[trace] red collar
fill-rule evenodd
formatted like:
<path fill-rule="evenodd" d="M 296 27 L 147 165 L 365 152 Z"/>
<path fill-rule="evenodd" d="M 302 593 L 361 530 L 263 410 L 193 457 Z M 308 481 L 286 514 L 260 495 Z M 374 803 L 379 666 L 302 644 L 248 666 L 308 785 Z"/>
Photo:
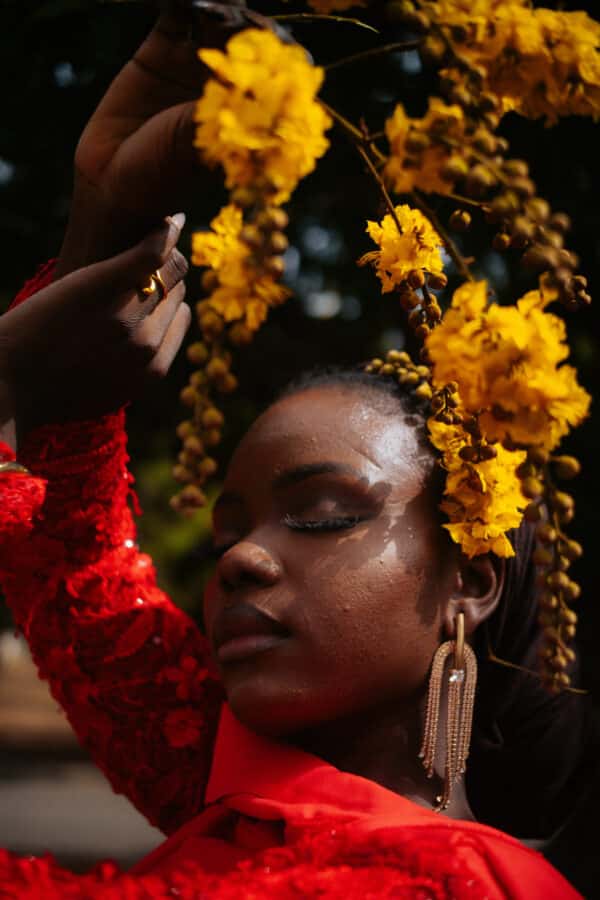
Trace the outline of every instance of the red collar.
<path fill-rule="evenodd" d="M 263 818 L 310 818 L 318 812 L 346 818 L 355 818 L 362 815 L 377 816 L 401 816 L 403 822 L 424 824 L 424 820 L 440 823 L 440 816 L 367 779 L 341 771 L 316 756 L 279 742 L 259 736 L 246 728 L 233 715 L 224 703 L 216 741 L 212 767 L 205 798 L 207 805 L 224 799 L 228 805 L 248 814 Z"/>

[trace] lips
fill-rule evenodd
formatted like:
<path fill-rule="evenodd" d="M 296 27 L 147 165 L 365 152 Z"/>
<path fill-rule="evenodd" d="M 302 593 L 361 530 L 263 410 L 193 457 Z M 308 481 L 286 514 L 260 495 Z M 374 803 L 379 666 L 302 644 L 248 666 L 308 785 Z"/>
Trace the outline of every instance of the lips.
<path fill-rule="evenodd" d="M 252 606 L 239 604 L 222 609 L 215 618 L 212 637 L 218 661 L 222 663 L 237 661 L 276 647 L 289 636 L 290 632 L 276 620 Z"/>

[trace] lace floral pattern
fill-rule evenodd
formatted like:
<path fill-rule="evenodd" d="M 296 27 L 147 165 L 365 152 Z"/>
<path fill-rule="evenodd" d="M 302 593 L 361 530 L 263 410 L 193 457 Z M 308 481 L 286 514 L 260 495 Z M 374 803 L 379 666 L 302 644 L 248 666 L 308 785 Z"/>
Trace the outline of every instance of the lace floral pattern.
<path fill-rule="evenodd" d="M 105 900 L 202 900 L 265 900 L 294 900 L 319 897 L 325 900 L 359 900 L 366 898 L 405 900 L 481 900 L 488 895 L 485 886 L 466 866 L 460 850 L 470 851 L 470 842 L 449 832 L 424 835 L 422 828 L 416 831 L 393 829 L 360 839 L 330 830 L 305 835 L 291 846 L 271 849 L 239 865 L 224 876 L 207 875 L 194 865 L 185 866 L 167 876 L 131 876 L 123 873 L 112 863 L 101 863 L 86 875 L 74 875 L 57 866 L 50 858 L 22 859 L 0 851 L 0 896 L 9 900 L 89 900 L 96 897 Z"/>

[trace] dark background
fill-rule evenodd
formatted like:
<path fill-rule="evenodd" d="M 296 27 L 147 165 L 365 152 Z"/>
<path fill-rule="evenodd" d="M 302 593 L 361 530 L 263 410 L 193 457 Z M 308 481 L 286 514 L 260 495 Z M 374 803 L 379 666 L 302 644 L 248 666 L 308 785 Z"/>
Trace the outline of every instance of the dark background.
<path fill-rule="evenodd" d="M 37 265 L 58 252 L 69 206 L 72 158 L 79 133 L 110 81 L 150 27 L 156 11 L 152 3 L 63 0 L 4 2 L 0 5 L 0 82 L 3 86 L 0 138 L 0 235 L 3 263 L 0 291 L 0 311 Z M 243 387 L 229 402 L 223 461 L 245 427 L 280 386 L 302 368 L 320 362 L 355 362 L 403 343 L 403 317 L 397 305 L 380 295 L 372 273 L 355 267 L 354 260 L 370 246 L 364 220 L 381 215 L 380 198 L 350 143 L 334 130 L 331 150 L 302 184 L 290 204 L 291 219 L 287 277 L 296 297 L 273 313 L 252 347 L 239 354 L 237 365 Z M 163 386 L 133 407 L 130 419 L 131 448 L 144 514 L 141 524 L 141 544 L 155 556 L 162 582 L 178 602 L 196 614 L 208 565 L 208 515 L 202 512 L 194 522 L 179 520 L 167 507 L 174 486 L 169 473 L 178 446 L 173 431 L 184 413 L 176 398 L 186 379 L 187 365 L 182 357 Z M 543 197 L 572 216 L 575 225 L 568 245 L 579 253 L 592 295 L 600 282 L 598 125 L 571 117 L 551 129 L 509 114 L 500 129 L 511 142 L 512 154 L 526 158 Z M 364 114 L 372 130 L 378 130 L 400 98 L 412 114 L 421 114 L 436 83 L 434 74 L 422 70 L 415 52 L 340 69 L 329 76 L 322 95 L 355 122 Z M 596 513 L 599 483 L 600 424 L 593 415 L 566 443 L 565 447 L 581 459 L 584 471 L 573 487 L 578 511 L 572 532 L 588 550 L 575 573 L 582 583 L 579 638 L 585 687 L 600 695 L 600 663 L 596 649 L 599 630 Z M 307 23 L 294 27 L 294 34 L 321 64 L 407 35 L 391 25 L 379 36 L 347 24 Z M 514 259 L 490 251 L 491 232 L 482 221 L 468 238 L 467 249 L 480 259 L 476 271 L 489 277 L 501 300 L 513 300 L 534 284 L 517 271 Z M 598 304 L 568 319 L 572 358 L 586 387 L 596 395 L 600 373 L 597 340 L 600 310 Z M 207 174 L 205 189 L 188 199 L 188 227 L 205 227 L 224 199 L 219 174 Z M 264 2 L 255 4 L 263 12 L 290 12 L 298 6 Z M 560 8 L 594 10 L 591 2 L 563 3 Z M 444 221 L 452 208 L 433 200 Z M 197 278 L 189 278 L 189 298 L 196 299 Z M 0 607 L 0 625 L 9 621 Z M 379 21 L 377 4 L 371 19 Z"/>

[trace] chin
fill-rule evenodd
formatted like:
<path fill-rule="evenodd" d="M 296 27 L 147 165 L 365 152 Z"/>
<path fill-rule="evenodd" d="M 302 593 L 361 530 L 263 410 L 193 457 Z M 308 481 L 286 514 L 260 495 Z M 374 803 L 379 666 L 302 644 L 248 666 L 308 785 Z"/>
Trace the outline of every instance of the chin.
<path fill-rule="evenodd" d="M 244 673 L 222 672 L 222 678 L 231 711 L 240 722 L 254 732 L 268 737 L 283 738 L 294 733 L 317 725 L 329 717 L 315 686 L 305 685 L 300 687 L 293 678 L 287 679 L 248 672 Z"/>

